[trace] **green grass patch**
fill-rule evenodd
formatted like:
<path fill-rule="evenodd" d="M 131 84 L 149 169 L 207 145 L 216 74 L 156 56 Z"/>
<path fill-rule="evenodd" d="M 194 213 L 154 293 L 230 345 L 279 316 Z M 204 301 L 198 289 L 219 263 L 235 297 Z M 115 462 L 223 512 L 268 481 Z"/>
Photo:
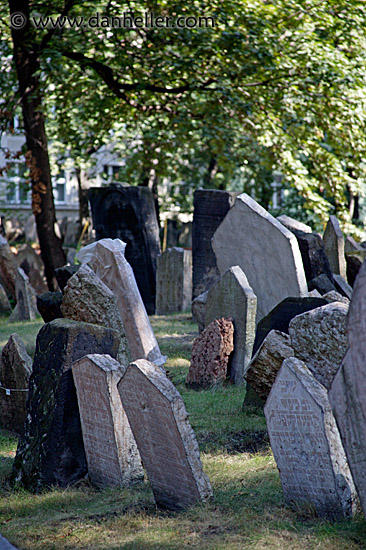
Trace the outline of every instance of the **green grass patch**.
<path fill-rule="evenodd" d="M 292 509 L 285 505 L 277 468 L 268 444 L 264 415 L 260 410 L 243 410 L 244 389 L 228 385 L 205 391 L 187 389 L 184 382 L 188 372 L 192 341 L 198 335 L 196 325 L 187 313 L 150 318 L 163 353 L 169 355 L 166 367 L 168 375 L 182 395 L 200 446 L 204 470 L 210 478 L 215 497 L 207 504 L 199 504 L 184 512 L 172 513 L 157 509 L 148 482 L 129 489 L 112 489 L 98 490 L 85 481 L 65 490 L 55 489 L 36 495 L 9 487 L 7 481 L 16 447 L 16 439 L 11 433 L 0 430 L 0 532 L 14 544 L 25 550 L 266 550 L 347 550 L 366 549 L 366 522 L 360 514 L 350 521 L 331 523 L 318 518 L 304 508 Z M 35 337 L 42 323 L 18 323 L 29 352 L 34 351 Z M 0 323 L 0 334 L 5 343 L 15 326 Z"/>

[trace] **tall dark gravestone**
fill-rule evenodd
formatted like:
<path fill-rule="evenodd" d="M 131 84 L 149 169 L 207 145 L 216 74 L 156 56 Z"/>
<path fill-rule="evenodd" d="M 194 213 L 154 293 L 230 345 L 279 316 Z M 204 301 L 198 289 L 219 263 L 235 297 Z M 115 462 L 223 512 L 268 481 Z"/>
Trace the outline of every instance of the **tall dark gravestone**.
<path fill-rule="evenodd" d="M 91 187 L 88 193 L 97 241 L 104 238 L 120 239 L 127 244 L 125 257 L 132 267 L 141 296 L 148 314 L 155 314 L 156 274 L 156 265 L 157 257 L 160 253 L 159 230 L 152 192 L 147 187 L 125 186 L 116 183 L 106 187 L 97 188 Z"/>
<path fill-rule="evenodd" d="M 219 190 L 208 190 L 200 189 L 195 191 L 194 196 L 194 211 L 192 237 L 193 280 L 192 299 L 196 297 L 207 290 L 220 279 L 220 274 L 217 266 L 216 259 L 211 243 L 213 235 L 231 207 L 233 206 L 238 193 Z"/>

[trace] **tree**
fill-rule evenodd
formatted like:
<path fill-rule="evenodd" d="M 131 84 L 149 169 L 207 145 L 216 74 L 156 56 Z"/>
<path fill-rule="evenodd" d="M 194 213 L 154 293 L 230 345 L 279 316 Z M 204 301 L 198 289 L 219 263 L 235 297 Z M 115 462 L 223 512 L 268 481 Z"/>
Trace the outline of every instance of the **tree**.
<path fill-rule="evenodd" d="M 16 16 L 19 12 L 23 13 L 27 22 L 23 28 L 12 28 L 12 36 L 14 52 L 14 59 L 19 85 L 19 95 L 22 107 L 23 120 L 27 146 L 26 159 L 29 168 L 32 185 L 32 210 L 35 217 L 42 258 L 45 266 L 45 273 L 49 289 L 54 290 L 54 269 L 65 264 L 65 257 L 60 240 L 55 233 L 54 226 L 56 221 L 49 161 L 42 103 L 42 98 L 40 82 L 40 66 L 39 57 L 47 42 L 44 38 L 41 44 L 36 40 L 34 30 L 30 27 L 29 16 L 30 11 L 28 2 L 17 0 L 9 0 L 10 17 Z"/>

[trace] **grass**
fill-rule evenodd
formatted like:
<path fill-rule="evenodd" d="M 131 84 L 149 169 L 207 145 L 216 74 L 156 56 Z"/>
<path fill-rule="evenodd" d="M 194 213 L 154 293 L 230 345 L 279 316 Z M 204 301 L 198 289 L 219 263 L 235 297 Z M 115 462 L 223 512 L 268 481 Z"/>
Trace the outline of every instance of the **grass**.
<path fill-rule="evenodd" d="M 3 429 L 0 434 L 0 532 L 14 544 L 25 550 L 179 550 L 347 550 L 366 549 L 366 522 L 360 514 L 351 520 L 335 523 L 324 521 L 305 508 L 291 509 L 284 504 L 278 472 L 268 444 L 264 418 L 260 410 L 243 411 L 244 389 L 228 386 L 206 391 L 196 392 L 185 387 L 184 381 L 188 371 L 191 343 L 196 334 L 196 327 L 186 314 L 150 318 L 162 352 L 168 356 L 166 367 L 168 375 L 180 392 L 184 400 L 200 445 L 203 464 L 214 490 L 214 497 L 211 502 L 197 505 L 185 512 L 173 513 L 157 509 L 148 484 L 128 489 L 111 489 L 99 490 L 84 481 L 66 490 L 55 489 L 36 495 L 9 488 L 7 478 L 16 446 L 16 439 Z M 38 329 L 34 323 L 22 323 L 20 327 L 30 346 Z M 0 338 L 6 340 L 15 327 L 0 324 Z"/>

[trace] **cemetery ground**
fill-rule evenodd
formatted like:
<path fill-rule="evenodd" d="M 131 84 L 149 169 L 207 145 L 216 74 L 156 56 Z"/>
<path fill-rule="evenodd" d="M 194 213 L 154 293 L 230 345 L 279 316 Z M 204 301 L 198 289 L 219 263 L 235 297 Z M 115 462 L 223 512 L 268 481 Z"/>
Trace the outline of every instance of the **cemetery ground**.
<path fill-rule="evenodd" d="M 169 377 L 182 395 L 199 443 L 204 469 L 210 479 L 214 493 L 213 500 L 205 504 L 200 503 L 184 512 L 169 512 L 156 508 L 148 483 L 127 489 L 112 489 L 98 490 L 85 480 L 67 489 L 52 489 L 36 495 L 9 486 L 8 479 L 16 449 L 16 438 L 9 432 L 0 429 L 0 532 L 19 548 L 32 550 L 73 549 L 104 550 L 171 550 L 200 549 L 204 550 L 287 549 L 352 550 L 366 548 L 366 524 L 360 511 L 352 520 L 332 523 L 318 518 L 310 507 L 289 508 L 284 503 L 278 471 L 269 446 L 263 411 L 254 408 L 243 410 L 244 389 L 230 385 L 205 391 L 188 390 L 184 384 L 188 371 L 192 342 L 197 333 L 197 326 L 187 313 L 150 317 L 161 351 L 169 357 L 165 367 Z M 24 342 L 28 351 L 33 357 L 36 335 L 44 322 L 38 321 L 8 324 L 0 320 L 0 347 L 4 346 L 12 332 L 17 332 Z"/>

